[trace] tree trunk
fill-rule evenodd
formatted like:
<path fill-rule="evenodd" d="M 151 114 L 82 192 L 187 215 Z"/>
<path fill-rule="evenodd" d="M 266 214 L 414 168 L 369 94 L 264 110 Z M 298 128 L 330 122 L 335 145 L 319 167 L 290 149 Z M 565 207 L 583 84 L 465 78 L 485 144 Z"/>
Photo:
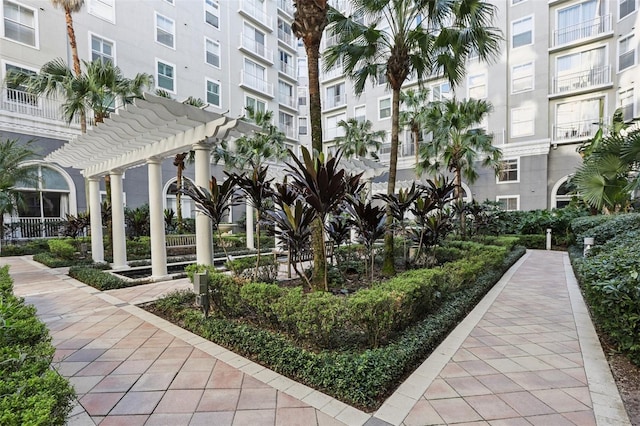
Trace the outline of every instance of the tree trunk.
<path fill-rule="evenodd" d="M 455 173 L 455 195 L 460 209 L 459 214 L 460 226 L 462 238 L 465 239 L 466 235 L 466 216 L 464 212 L 463 205 L 463 200 L 461 182 L 461 172 L 460 168 L 456 168 Z"/>
<path fill-rule="evenodd" d="M 419 162 L 419 142 L 418 138 L 419 134 L 419 129 L 417 125 L 415 125 L 412 129 L 414 140 L 414 147 L 415 163 L 416 167 Z M 416 174 L 417 178 L 421 177 L 419 172 L 417 172 L 417 167 L 416 168 Z"/>
<path fill-rule="evenodd" d="M 393 89 L 392 101 L 392 115 L 391 146 L 389 172 L 387 194 L 391 195 L 395 193 L 395 187 L 397 171 L 397 166 L 399 139 L 399 118 L 400 96 L 400 89 Z M 394 245 L 392 225 L 393 225 L 393 218 L 390 205 L 388 203 L 386 214 L 386 225 L 384 257 L 382 272 L 385 276 L 390 276 L 395 274 L 394 256 Z"/>
<path fill-rule="evenodd" d="M 181 192 L 183 180 L 183 171 L 185 167 L 184 161 L 186 154 L 185 152 L 180 154 L 176 154 L 174 161 L 174 165 L 175 165 L 177 169 L 176 178 L 176 215 L 177 229 L 178 233 L 183 233 L 183 221 L 181 200 L 182 196 Z"/>
<path fill-rule="evenodd" d="M 81 76 L 81 69 L 77 47 L 77 43 L 74 30 L 72 14 L 69 8 L 65 7 L 65 16 L 67 29 L 67 33 L 72 54 L 73 66 L 76 76 Z M 87 132 L 86 114 L 83 110 L 80 115 L 80 121 L 81 131 L 83 134 Z"/>

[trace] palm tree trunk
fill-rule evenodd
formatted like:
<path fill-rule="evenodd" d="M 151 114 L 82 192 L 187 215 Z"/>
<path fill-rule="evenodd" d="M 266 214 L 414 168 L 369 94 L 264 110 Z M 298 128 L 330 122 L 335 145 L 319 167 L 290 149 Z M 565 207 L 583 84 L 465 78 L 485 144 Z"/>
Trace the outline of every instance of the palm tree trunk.
<path fill-rule="evenodd" d="M 419 162 L 419 142 L 418 138 L 419 134 L 419 128 L 415 125 L 412 130 L 414 139 L 414 145 L 415 165 L 417 166 Z M 420 174 L 417 170 L 418 168 L 416 167 L 416 175 L 419 179 L 420 175 Z"/>
<path fill-rule="evenodd" d="M 177 167 L 176 180 L 176 215 L 177 229 L 178 233 L 182 233 L 183 229 L 183 221 L 181 200 L 182 196 L 181 190 L 183 181 L 184 159 L 184 154 L 176 154 L 175 158 L 174 163 Z"/>
<path fill-rule="evenodd" d="M 459 212 L 459 216 L 461 233 L 463 240 L 466 235 L 466 216 L 462 207 L 463 200 L 461 182 L 461 169 L 456 167 L 455 172 L 455 195 L 458 202 L 459 208 L 460 206 Z"/>
<path fill-rule="evenodd" d="M 387 194 L 391 195 L 395 193 L 395 188 L 397 172 L 397 166 L 399 139 L 399 118 L 400 96 L 400 89 L 393 89 L 392 100 L 392 115 L 391 146 L 389 172 Z M 384 259 L 382 273 L 387 276 L 395 275 L 394 254 L 394 245 L 392 225 L 393 225 L 393 218 L 390 205 L 388 203 L 387 207 Z"/>
<path fill-rule="evenodd" d="M 73 24 L 73 20 L 71 10 L 67 7 L 65 7 L 65 15 L 67 30 L 67 34 L 69 39 L 69 43 L 71 48 L 74 71 L 77 77 L 81 75 L 81 69 L 77 47 L 77 43 Z M 80 115 L 80 121 L 81 131 L 83 134 L 87 132 L 86 114 L 83 110 Z"/>

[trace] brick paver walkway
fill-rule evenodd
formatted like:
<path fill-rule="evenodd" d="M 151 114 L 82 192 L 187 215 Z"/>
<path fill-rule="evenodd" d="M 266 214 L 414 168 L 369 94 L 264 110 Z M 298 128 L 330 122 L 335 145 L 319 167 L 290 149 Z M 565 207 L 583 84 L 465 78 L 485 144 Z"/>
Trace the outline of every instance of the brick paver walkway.
<path fill-rule="evenodd" d="M 172 289 L 190 287 L 185 279 L 101 293 L 66 276 L 61 271 L 49 270 L 25 257 L 0 259 L 0 265 L 9 264 L 16 293 L 37 307 L 39 316 L 48 324 L 57 350 L 54 366 L 63 375 L 71 379 L 80 401 L 68 424 L 76 425 L 341 425 L 401 425 L 462 424 L 485 425 L 624 425 L 629 423 L 571 271 L 566 254 L 557 252 L 530 251 L 501 281 L 423 365 L 419 367 L 377 411 L 370 415 L 293 381 L 143 311 L 133 304 L 151 300 Z"/>

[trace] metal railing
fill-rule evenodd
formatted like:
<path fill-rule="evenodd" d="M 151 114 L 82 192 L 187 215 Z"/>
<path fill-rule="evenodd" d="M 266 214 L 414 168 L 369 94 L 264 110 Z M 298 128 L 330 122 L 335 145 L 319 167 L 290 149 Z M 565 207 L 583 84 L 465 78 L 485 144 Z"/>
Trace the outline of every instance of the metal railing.
<path fill-rule="evenodd" d="M 279 94 L 279 95 L 278 99 L 280 104 L 287 106 L 294 109 L 296 108 L 296 97 L 288 95 L 283 94 Z"/>
<path fill-rule="evenodd" d="M 240 38 L 240 43 L 241 47 L 255 54 L 273 64 L 273 50 L 269 49 L 263 44 L 258 42 L 244 33 L 241 33 Z"/>
<path fill-rule="evenodd" d="M 8 112 L 13 114 L 27 116 L 31 119 L 37 118 L 66 122 L 62 113 L 62 108 L 63 102 L 57 99 L 34 95 L 18 89 L 2 88 L 0 110 Z M 79 117 L 75 117 L 70 124 L 78 126 L 80 122 Z"/>
<path fill-rule="evenodd" d="M 593 87 L 611 83 L 611 65 L 604 65 L 589 69 L 561 76 L 555 76 L 553 80 L 553 93 L 561 93 Z"/>
<path fill-rule="evenodd" d="M 56 237 L 60 236 L 61 229 L 66 222 L 64 218 L 54 217 L 50 218 L 30 217 L 20 217 L 16 218 L 12 218 L 11 222 L 5 225 L 5 238 L 12 239 L 24 239 L 43 238 Z"/>
<path fill-rule="evenodd" d="M 240 84 L 252 89 L 259 91 L 273 97 L 273 84 L 269 83 L 265 80 L 263 80 L 243 70 L 241 76 L 241 80 Z"/>
<path fill-rule="evenodd" d="M 571 42 L 587 38 L 594 37 L 598 35 L 612 30 L 612 14 L 608 14 L 593 19 L 563 28 L 554 31 L 553 44 L 554 47 L 560 45 L 571 43 Z"/>
<path fill-rule="evenodd" d="M 294 126 L 281 123 L 278 125 L 280 131 L 284 133 L 287 138 L 291 138 L 292 139 L 296 138 L 296 134 Z"/>
<path fill-rule="evenodd" d="M 272 29 L 273 27 L 273 18 L 270 16 L 261 8 L 252 1 L 240 0 L 240 7 L 239 11 L 252 18 L 266 27 Z"/>
<path fill-rule="evenodd" d="M 284 30 L 280 29 L 278 29 L 278 39 L 282 41 L 290 47 L 294 49 L 296 48 L 296 40 L 293 34 L 285 32 Z"/>
<path fill-rule="evenodd" d="M 327 96 L 325 100 L 325 109 L 338 107 L 341 106 L 346 105 L 346 94 L 342 93 L 344 94 L 340 94 L 333 96 Z"/>
<path fill-rule="evenodd" d="M 290 0 L 278 0 L 277 3 L 277 7 L 288 15 L 292 16 L 294 15 L 294 11 L 293 6 Z"/>
<path fill-rule="evenodd" d="M 601 121 L 597 118 L 591 119 L 554 125 L 553 136 L 555 141 L 569 140 L 574 139 L 583 139 L 592 137 L 599 128 L 598 123 Z"/>
<path fill-rule="evenodd" d="M 279 65 L 279 71 L 290 77 L 295 79 L 295 67 L 291 64 L 287 62 L 280 60 Z"/>

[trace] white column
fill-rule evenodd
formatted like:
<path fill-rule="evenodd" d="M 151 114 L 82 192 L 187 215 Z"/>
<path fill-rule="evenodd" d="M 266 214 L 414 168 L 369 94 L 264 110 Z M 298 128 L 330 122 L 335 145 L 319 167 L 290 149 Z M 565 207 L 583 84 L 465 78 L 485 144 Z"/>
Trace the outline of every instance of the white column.
<path fill-rule="evenodd" d="M 111 185 L 111 200 L 112 222 L 113 269 L 127 267 L 126 243 L 123 192 L 122 171 L 110 171 Z"/>
<path fill-rule="evenodd" d="M 152 277 L 161 277 L 167 275 L 167 266 L 165 242 L 164 214 L 163 210 L 162 189 L 162 180 L 161 159 L 155 158 L 147 159 L 149 194 L 150 226 L 151 260 L 152 272 Z"/>
<path fill-rule="evenodd" d="M 93 261 L 99 263 L 104 261 L 104 249 L 103 242 L 102 221 L 100 192 L 100 177 L 92 177 L 88 179 L 89 199 L 90 220 L 91 234 L 91 243 L 92 257 Z"/>
<path fill-rule="evenodd" d="M 198 264 L 212 265 L 213 261 L 213 243 L 212 226 L 210 218 L 198 211 L 195 218 L 196 228 L 196 260 Z M 195 153 L 195 184 L 200 187 L 209 189 L 209 183 L 211 178 L 210 161 L 210 147 L 205 144 L 198 143 L 193 146 Z"/>
<path fill-rule="evenodd" d="M 254 226 L 254 210 L 251 204 L 251 202 L 247 197 L 246 202 L 246 240 L 247 248 L 251 249 L 255 249 Z"/>

